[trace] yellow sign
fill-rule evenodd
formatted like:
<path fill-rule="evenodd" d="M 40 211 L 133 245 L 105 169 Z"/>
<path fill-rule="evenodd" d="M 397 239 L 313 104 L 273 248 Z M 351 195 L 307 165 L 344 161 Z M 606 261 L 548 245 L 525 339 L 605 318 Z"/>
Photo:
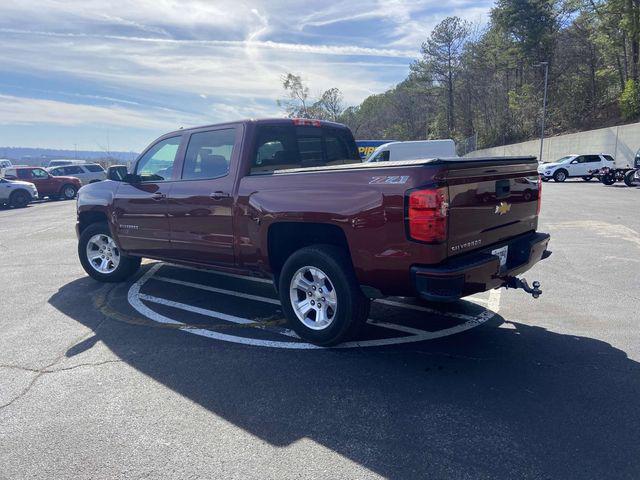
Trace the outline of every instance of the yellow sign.
<path fill-rule="evenodd" d="M 495 207 L 495 211 L 494 213 L 502 216 L 509 212 L 511 208 L 511 204 L 503 201 L 500 204 Z"/>

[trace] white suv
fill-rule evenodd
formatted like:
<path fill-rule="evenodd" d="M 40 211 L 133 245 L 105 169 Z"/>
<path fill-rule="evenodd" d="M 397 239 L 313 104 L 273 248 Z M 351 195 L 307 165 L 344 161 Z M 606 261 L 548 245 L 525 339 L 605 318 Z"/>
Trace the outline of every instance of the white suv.
<path fill-rule="evenodd" d="M 612 156 L 607 154 L 589 154 L 579 155 L 575 154 L 566 156 L 554 162 L 539 164 L 538 171 L 543 181 L 547 181 L 552 178 L 557 182 L 563 182 L 568 178 L 579 177 L 586 181 L 590 181 L 593 177 L 591 171 L 598 170 L 604 167 L 614 167 L 614 160 Z"/>
<path fill-rule="evenodd" d="M 36 187 L 33 183 L 15 180 L 11 180 L 4 178 L 0 178 L 0 205 L 7 205 L 18 208 L 24 207 L 32 201 L 38 198 L 38 192 Z"/>
<path fill-rule="evenodd" d="M 71 165 L 51 167 L 46 170 L 53 176 L 69 176 L 78 178 L 83 185 L 85 185 L 106 179 L 106 173 L 102 166 L 95 164 L 83 164 L 81 165 Z"/>

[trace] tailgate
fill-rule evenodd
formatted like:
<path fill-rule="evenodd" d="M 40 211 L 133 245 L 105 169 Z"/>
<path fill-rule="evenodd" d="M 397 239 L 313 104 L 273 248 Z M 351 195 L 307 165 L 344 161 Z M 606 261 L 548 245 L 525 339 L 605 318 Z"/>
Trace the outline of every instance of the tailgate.
<path fill-rule="evenodd" d="M 519 158 L 492 158 L 469 161 L 444 161 L 445 168 L 440 179 L 447 185 L 449 198 L 448 256 L 452 256 L 494 244 L 537 228 L 538 199 L 540 186 L 537 171 L 537 160 L 533 156 Z"/>

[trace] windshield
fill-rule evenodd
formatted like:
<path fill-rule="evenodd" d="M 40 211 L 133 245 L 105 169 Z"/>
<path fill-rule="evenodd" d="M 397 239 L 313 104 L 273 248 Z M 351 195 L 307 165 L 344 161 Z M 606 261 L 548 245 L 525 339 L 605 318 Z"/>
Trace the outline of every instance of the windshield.
<path fill-rule="evenodd" d="M 543 162 L 546 163 L 566 163 L 570 161 L 575 157 L 573 156 L 565 156 L 553 162 Z"/>

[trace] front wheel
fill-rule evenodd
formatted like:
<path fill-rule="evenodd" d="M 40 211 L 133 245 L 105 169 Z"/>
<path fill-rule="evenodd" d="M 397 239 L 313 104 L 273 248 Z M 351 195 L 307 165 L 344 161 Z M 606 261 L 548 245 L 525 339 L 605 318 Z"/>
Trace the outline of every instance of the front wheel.
<path fill-rule="evenodd" d="M 23 190 L 19 190 L 12 193 L 9 199 L 9 205 L 15 208 L 21 208 L 26 207 L 31 200 L 30 194 Z"/>
<path fill-rule="evenodd" d="M 564 182 L 567 178 L 568 176 L 566 171 L 564 170 L 559 170 L 555 172 L 553 176 L 555 182 Z"/>
<path fill-rule="evenodd" d="M 78 246 L 78 253 L 80 261 L 85 271 L 93 278 L 102 282 L 120 282 L 134 274 L 140 266 L 141 259 L 136 257 L 129 257 L 122 254 L 112 237 L 107 222 L 90 224 L 81 234 Z"/>
<path fill-rule="evenodd" d="M 77 190 L 75 186 L 70 184 L 67 184 L 62 187 L 60 194 L 61 197 L 66 200 L 70 200 L 74 199 L 77 193 Z"/>
<path fill-rule="evenodd" d="M 279 280 L 279 293 L 284 312 L 292 329 L 303 339 L 320 346 L 332 346 L 357 335 L 368 318 L 370 302 L 363 294 L 356 279 L 350 259 L 343 249 L 329 245 L 317 245 L 299 249 L 289 257 L 282 268 Z"/>

